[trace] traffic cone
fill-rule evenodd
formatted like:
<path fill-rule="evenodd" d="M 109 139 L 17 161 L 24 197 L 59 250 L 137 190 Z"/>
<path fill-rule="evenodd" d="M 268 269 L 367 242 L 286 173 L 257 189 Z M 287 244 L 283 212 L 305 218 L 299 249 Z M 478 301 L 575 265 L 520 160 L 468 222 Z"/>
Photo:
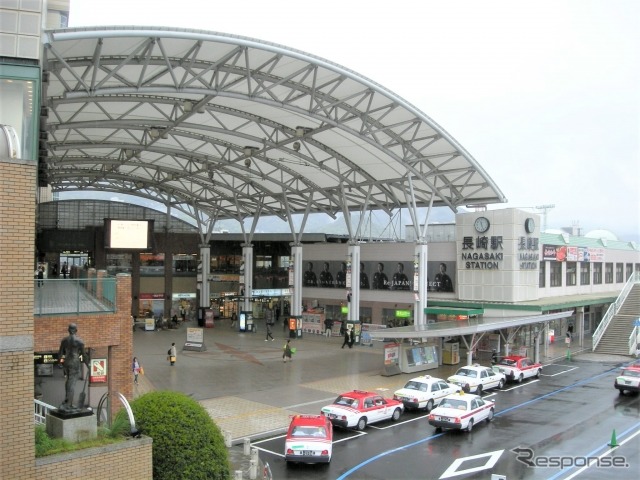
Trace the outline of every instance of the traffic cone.
<path fill-rule="evenodd" d="M 614 429 L 612 433 L 611 440 L 608 446 L 612 447 L 616 447 L 618 446 L 615 429 Z"/>

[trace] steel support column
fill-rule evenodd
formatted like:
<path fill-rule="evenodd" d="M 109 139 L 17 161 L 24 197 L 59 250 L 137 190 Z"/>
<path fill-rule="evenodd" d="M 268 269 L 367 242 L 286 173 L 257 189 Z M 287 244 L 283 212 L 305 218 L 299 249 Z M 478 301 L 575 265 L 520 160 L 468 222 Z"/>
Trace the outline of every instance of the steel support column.
<path fill-rule="evenodd" d="M 252 300 L 252 290 L 253 268 L 253 248 L 252 244 L 243 244 L 242 246 L 244 267 L 244 288 L 243 311 L 252 311 L 251 298 Z"/>
<path fill-rule="evenodd" d="M 302 314 L 302 290 L 303 250 L 301 245 L 291 245 L 291 261 L 293 269 L 292 281 L 289 282 L 292 293 L 291 300 L 291 315 L 298 316 Z"/>

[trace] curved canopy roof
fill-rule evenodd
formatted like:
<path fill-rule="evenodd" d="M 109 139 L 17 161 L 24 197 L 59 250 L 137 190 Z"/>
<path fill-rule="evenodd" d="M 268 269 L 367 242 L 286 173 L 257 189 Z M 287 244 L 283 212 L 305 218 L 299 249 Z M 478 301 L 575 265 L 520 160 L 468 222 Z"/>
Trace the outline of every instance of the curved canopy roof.
<path fill-rule="evenodd" d="M 450 135 L 417 108 L 374 82 L 334 63 L 290 48 L 253 39 L 212 32 L 160 28 L 104 27 L 46 31 L 44 37 L 44 100 L 47 110 L 48 156 L 46 174 L 54 191 L 94 190 L 132 194 L 153 199 L 196 218 L 243 220 L 258 213 L 287 219 L 290 214 L 323 212 L 333 216 L 338 212 L 376 210 L 389 212 L 402 206 L 447 206 L 455 211 L 460 205 L 502 203 L 507 199 L 481 167 Z"/>

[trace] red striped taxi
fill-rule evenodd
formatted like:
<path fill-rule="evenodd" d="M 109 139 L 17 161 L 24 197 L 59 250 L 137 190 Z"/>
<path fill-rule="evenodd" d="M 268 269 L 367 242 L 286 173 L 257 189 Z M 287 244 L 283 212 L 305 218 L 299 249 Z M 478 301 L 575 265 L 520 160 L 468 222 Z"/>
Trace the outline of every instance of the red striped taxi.
<path fill-rule="evenodd" d="M 435 427 L 437 432 L 443 429 L 453 429 L 471 431 L 475 425 L 484 420 L 490 422 L 493 418 L 494 414 L 495 402 L 476 395 L 461 392 L 446 397 L 441 401 L 439 406 L 432 410 L 428 418 L 429 424 Z"/>
<path fill-rule="evenodd" d="M 344 393 L 337 397 L 333 403 L 322 408 L 322 414 L 326 415 L 334 426 L 363 430 L 368 424 L 388 420 L 397 421 L 404 410 L 403 402 L 389 398 L 385 398 L 374 392 L 370 392 L 355 390 L 350 392 Z"/>
<path fill-rule="evenodd" d="M 501 372 L 505 374 L 507 380 L 521 383 L 524 379 L 534 377 L 539 378 L 542 370 L 542 364 L 538 363 L 527 357 L 511 355 L 513 356 L 508 356 L 502 357 L 497 365 Z"/>
<path fill-rule="evenodd" d="M 288 464 L 293 462 L 308 463 L 330 463 L 332 454 L 333 424 L 323 415 L 294 415 L 287 432 L 285 443 L 285 460 Z"/>

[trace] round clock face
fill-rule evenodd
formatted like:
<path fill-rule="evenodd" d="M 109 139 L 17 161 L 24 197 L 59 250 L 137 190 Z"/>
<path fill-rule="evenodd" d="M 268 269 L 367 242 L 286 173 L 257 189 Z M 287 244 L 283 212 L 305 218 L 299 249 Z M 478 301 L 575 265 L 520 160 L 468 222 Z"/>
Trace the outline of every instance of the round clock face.
<path fill-rule="evenodd" d="M 525 221 L 525 229 L 527 233 L 533 233 L 535 229 L 535 223 L 533 219 L 534 218 L 527 218 Z"/>
<path fill-rule="evenodd" d="M 489 220 L 485 217 L 480 217 L 475 220 L 474 225 L 475 229 L 480 233 L 485 233 L 489 228 L 490 224 Z"/>

